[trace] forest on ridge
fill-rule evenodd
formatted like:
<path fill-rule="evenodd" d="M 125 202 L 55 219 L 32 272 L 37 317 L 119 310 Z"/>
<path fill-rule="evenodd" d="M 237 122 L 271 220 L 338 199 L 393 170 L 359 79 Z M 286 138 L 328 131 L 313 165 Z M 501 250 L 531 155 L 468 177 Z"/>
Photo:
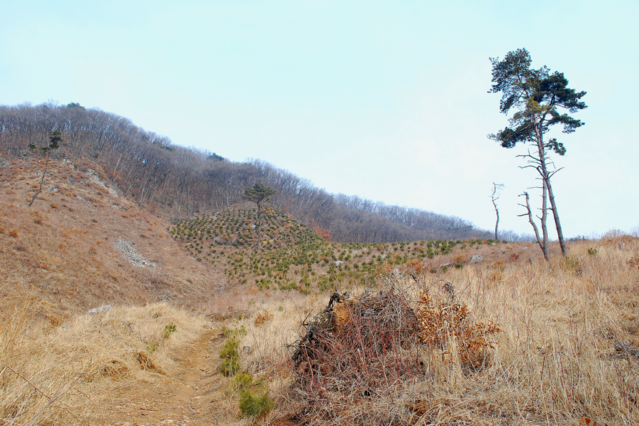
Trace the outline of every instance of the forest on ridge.
<path fill-rule="evenodd" d="M 211 152 L 174 145 L 169 138 L 138 127 L 130 119 L 94 108 L 88 109 L 76 103 L 65 105 L 50 102 L 34 106 L 28 103 L 14 106 L 0 106 L 0 151 L 10 158 L 28 156 L 28 144 L 43 145 L 55 129 L 62 132 L 64 141 L 60 150 L 52 154 L 52 158 L 73 160 L 84 158 L 101 166 L 108 177 L 128 197 L 135 200 L 139 205 L 175 218 L 186 218 L 207 212 L 222 210 L 241 201 L 244 189 L 260 181 L 278 191 L 272 200 L 273 207 L 291 214 L 314 230 L 328 231 L 333 241 L 342 242 L 365 243 L 449 239 L 490 238 L 492 233 L 476 228 L 472 223 L 460 218 L 412 208 L 390 205 L 344 194 L 332 194 L 314 186 L 312 182 L 260 160 L 233 162 Z M 517 234 L 506 231 L 499 237 L 510 240 L 517 240 Z"/>

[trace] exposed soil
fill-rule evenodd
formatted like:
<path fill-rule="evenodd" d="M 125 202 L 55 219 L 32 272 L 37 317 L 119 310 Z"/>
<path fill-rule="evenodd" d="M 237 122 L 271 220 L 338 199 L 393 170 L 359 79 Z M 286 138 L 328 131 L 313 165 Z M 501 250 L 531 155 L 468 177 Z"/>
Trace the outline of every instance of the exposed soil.
<path fill-rule="evenodd" d="M 225 382 L 217 370 L 217 355 L 224 340 L 220 329 L 215 329 L 205 333 L 191 345 L 177 353 L 178 369 L 165 375 L 155 374 L 152 382 L 137 382 L 125 385 L 113 392 L 112 404 L 96 410 L 96 415 L 103 423 L 126 426 L 161 425 L 218 425 L 226 424 L 222 410 L 223 404 L 236 403 L 235 399 L 224 396 Z"/>

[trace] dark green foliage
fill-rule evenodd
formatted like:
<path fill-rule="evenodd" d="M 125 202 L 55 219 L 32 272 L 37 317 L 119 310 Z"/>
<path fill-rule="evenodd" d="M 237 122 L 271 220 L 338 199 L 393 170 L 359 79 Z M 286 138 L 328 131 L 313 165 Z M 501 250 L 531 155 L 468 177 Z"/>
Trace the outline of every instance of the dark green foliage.
<path fill-rule="evenodd" d="M 222 363 L 220 366 L 220 372 L 225 376 L 231 376 L 235 374 L 240 371 L 240 354 L 238 350 L 240 342 L 236 337 L 227 338 L 220 352 L 220 358 L 222 359 Z"/>
<path fill-rule="evenodd" d="M 244 192 L 244 199 L 258 204 L 258 208 L 259 210 L 260 203 L 264 201 L 268 201 L 272 195 L 273 195 L 277 192 L 271 188 L 266 186 L 259 182 L 258 182 L 251 188 L 246 188 Z"/>
<path fill-rule="evenodd" d="M 240 397 L 239 408 L 243 416 L 259 419 L 264 417 L 274 409 L 276 404 L 269 396 L 267 390 L 253 391 L 249 389 L 246 389 L 240 392 Z"/>
<path fill-rule="evenodd" d="M 581 99 L 587 92 L 578 92 L 568 87 L 568 82 L 563 73 L 557 72 L 551 73 L 547 67 L 531 69 L 532 60 L 527 49 L 518 49 L 508 53 L 504 59 L 491 58 L 493 83 L 490 93 L 502 93 L 500 111 L 507 115 L 513 106 L 519 110 L 510 120 L 510 127 L 489 136 L 506 148 L 512 148 L 518 143 L 532 142 L 537 143 L 538 136 L 549 131 L 551 126 L 558 124 L 563 125 L 563 133 L 571 133 L 584 124 L 566 113 L 559 113 L 560 108 L 572 113 L 587 107 Z M 553 138 L 546 142 L 543 146 L 563 156 L 566 150 L 562 143 Z"/>
<path fill-rule="evenodd" d="M 222 361 L 219 372 L 225 376 L 232 376 L 239 373 L 241 367 L 240 364 L 240 358 L 238 350 L 241 336 L 246 334 L 244 327 L 237 329 L 225 329 L 224 332 L 226 339 L 225 343 L 221 351 L 219 356 Z"/>

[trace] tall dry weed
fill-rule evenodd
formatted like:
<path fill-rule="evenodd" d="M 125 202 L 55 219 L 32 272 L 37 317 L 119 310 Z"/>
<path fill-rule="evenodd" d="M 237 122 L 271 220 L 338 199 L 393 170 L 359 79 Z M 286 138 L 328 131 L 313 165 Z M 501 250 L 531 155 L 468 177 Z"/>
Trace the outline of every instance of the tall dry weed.
<path fill-rule="evenodd" d="M 177 348 L 201 335 L 206 323 L 203 319 L 190 316 L 184 311 L 160 304 L 143 307 L 120 307 L 97 315 L 77 315 L 57 327 L 40 318 L 32 300 L 25 298 L 10 309 L 5 309 L 0 320 L 0 418 L 7 424 L 83 424 L 97 420 L 98 406 L 109 402 L 109 393 L 116 383 L 141 380 L 146 376 L 170 371 L 174 365 L 171 355 Z M 175 331 L 165 338 L 166 324 L 173 324 Z"/>

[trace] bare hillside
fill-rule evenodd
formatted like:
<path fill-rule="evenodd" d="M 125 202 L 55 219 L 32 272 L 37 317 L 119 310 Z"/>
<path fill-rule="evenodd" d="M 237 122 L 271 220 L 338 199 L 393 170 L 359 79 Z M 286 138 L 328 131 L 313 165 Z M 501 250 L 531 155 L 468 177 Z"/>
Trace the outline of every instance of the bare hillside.
<path fill-rule="evenodd" d="M 2 291 L 26 291 L 46 300 L 63 311 L 75 308 L 85 309 L 105 304 L 141 304 L 160 301 L 171 301 L 180 305 L 193 305 L 221 290 L 223 282 L 213 267 L 197 262 L 169 236 L 167 220 L 137 207 L 117 188 L 108 184 L 101 169 L 94 164 L 54 161 L 50 163 L 43 190 L 31 207 L 27 206 L 40 184 L 42 166 L 34 160 L 3 161 L 0 170 L 0 269 L 3 275 Z"/>

